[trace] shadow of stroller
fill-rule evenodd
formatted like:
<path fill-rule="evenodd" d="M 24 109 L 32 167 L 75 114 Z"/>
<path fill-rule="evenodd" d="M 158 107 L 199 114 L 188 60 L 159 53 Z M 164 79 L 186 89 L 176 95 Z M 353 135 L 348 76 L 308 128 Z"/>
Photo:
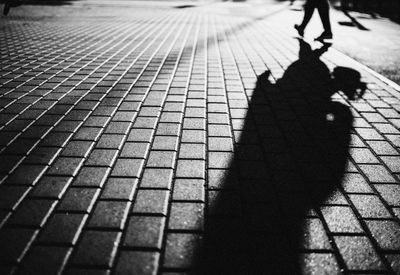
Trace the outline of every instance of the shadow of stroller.
<path fill-rule="evenodd" d="M 302 252 L 315 248 L 310 243 L 311 233 L 304 229 L 306 217 L 317 219 L 320 215 L 319 206 L 332 195 L 339 186 L 346 167 L 353 117 L 343 98 L 332 99 L 332 95 L 340 91 L 350 100 L 361 97 L 365 89 L 365 84 L 360 82 L 360 74 L 351 68 L 337 67 L 332 74 L 328 68 L 319 58 L 330 47 L 326 44 L 314 51 L 304 40 L 299 40 L 300 46 L 299 59 L 290 65 L 281 77 L 275 84 L 270 81 L 270 72 L 266 71 L 258 77 L 257 83 L 252 95 L 244 126 L 236 143 L 234 158 L 221 187 L 209 191 L 209 210 L 206 224 L 205 243 L 199 268 L 202 274 L 300 274 L 304 272 L 304 259 Z M 337 263 L 333 255 L 328 255 L 331 262 L 330 268 L 338 269 Z M 328 251 L 329 247 L 318 247 L 318 249 Z"/>

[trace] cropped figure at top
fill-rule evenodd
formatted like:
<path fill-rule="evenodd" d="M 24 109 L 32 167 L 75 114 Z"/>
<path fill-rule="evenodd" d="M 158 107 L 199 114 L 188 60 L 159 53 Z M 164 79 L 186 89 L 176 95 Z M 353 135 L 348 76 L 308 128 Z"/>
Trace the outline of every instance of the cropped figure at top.
<path fill-rule="evenodd" d="M 304 36 L 304 31 L 310 20 L 313 14 L 315 9 L 317 9 L 321 19 L 324 30 L 320 36 L 315 39 L 316 40 L 322 41 L 326 39 L 332 39 L 333 36 L 331 28 L 329 12 L 329 5 L 328 0 L 306 0 L 304 8 L 304 15 L 302 23 L 299 25 L 296 24 L 294 27 L 297 31 L 300 36 Z"/>
<path fill-rule="evenodd" d="M 24 0 L 6 0 L 4 6 L 3 13 L 4 15 L 8 15 L 8 14 L 10 10 L 10 8 L 19 6 L 23 4 L 24 2 Z"/>

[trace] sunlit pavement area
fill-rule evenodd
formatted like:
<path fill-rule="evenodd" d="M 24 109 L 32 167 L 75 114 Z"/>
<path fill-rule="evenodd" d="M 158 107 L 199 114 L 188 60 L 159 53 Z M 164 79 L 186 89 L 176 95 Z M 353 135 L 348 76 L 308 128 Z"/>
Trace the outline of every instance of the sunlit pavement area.
<path fill-rule="evenodd" d="M 286 3 L 251 3 L 176 1 L 73 1 L 69 4 L 53 6 L 25 6 L 12 9 L 9 16 L 0 18 L 0 274 L 369 274 L 400 274 L 400 93 L 398 85 L 334 48 L 312 41 L 313 26 L 304 41 L 297 39 L 292 26 L 302 16 Z M 295 19 L 282 14 L 296 14 Z"/>

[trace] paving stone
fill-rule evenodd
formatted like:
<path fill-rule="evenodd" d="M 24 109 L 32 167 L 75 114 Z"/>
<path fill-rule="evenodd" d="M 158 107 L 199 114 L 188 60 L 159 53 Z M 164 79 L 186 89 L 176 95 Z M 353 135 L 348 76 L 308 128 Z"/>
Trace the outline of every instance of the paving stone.
<path fill-rule="evenodd" d="M 342 183 L 343 187 L 346 192 L 365 193 L 372 193 L 372 189 L 371 188 L 364 177 L 360 174 L 356 173 L 346 173 L 343 178 Z"/>
<path fill-rule="evenodd" d="M 192 179 L 176 179 L 174 185 L 174 189 L 173 198 L 174 200 L 185 201 L 200 201 L 204 202 L 205 198 L 205 182 L 204 180 Z"/>
<path fill-rule="evenodd" d="M 396 254 L 398 255 L 387 255 L 386 257 L 388 260 L 391 266 L 391 267 L 395 273 L 400 273 L 400 254 Z"/>
<path fill-rule="evenodd" d="M 161 249 L 162 244 L 162 240 L 165 224 L 165 217 L 139 216 L 131 216 L 127 225 L 126 234 L 123 243 L 124 246 L 135 247 L 141 247 L 154 248 Z"/>
<path fill-rule="evenodd" d="M 168 228 L 172 230 L 176 229 L 177 230 L 203 230 L 204 222 L 204 203 L 180 203 L 174 202 L 171 206 L 170 218 L 169 221 Z"/>
<path fill-rule="evenodd" d="M 378 243 L 380 248 L 386 250 L 400 250 L 400 226 L 397 222 L 393 221 L 383 220 L 369 220 L 371 221 L 366 221 L 366 223 L 373 236 Z"/>
<path fill-rule="evenodd" d="M 118 261 L 116 267 L 116 273 L 121 275 L 126 274 L 134 274 L 153 275 L 157 274 L 157 271 L 159 259 L 160 256 L 158 252 L 153 252 L 131 251 L 123 251 L 119 256 Z"/>
<path fill-rule="evenodd" d="M 87 218 L 87 215 L 80 214 L 60 213 L 55 213 L 49 221 L 41 232 L 39 239 L 40 243 L 41 242 L 56 244 L 63 244 L 74 245 L 76 242 Z"/>
<path fill-rule="evenodd" d="M 371 147 L 376 154 L 379 155 L 392 155 L 399 156 L 399 152 L 387 142 L 385 141 L 367 141 L 367 142 Z"/>
<path fill-rule="evenodd" d="M 74 141 L 75 140 L 96 141 L 99 137 L 102 131 L 102 128 L 92 127 L 81 127 L 75 134 L 73 137 Z"/>
<path fill-rule="evenodd" d="M 395 183 L 396 181 L 390 173 L 381 165 L 360 165 L 361 170 L 365 173 L 369 180 L 374 183 Z"/>
<path fill-rule="evenodd" d="M 96 148 L 107 149 L 119 149 L 122 147 L 122 143 L 125 136 L 124 135 L 116 134 L 103 134 L 98 141 Z"/>
<path fill-rule="evenodd" d="M 163 188 L 170 189 L 171 187 L 172 182 L 173 170 L 171 169 L 152 169 L 149 168 L 145 169 L 143 174 L 140 186 L 143 188 Z"/>
<path fill-rule="evenodd" d="M 181 142 L 188 142 L 197 143 L 205 143 L 205 131 L 199 130 L 183 130 L 182 133 L 182 137 Z"/>
<path fill-rule="evenodd" d="M 302 269 L 302 274 L 341 274 L 340 269 L 337 262 L 335 258 L 332 254 L 322 253 L 309 253 L 301 255 L 300 261 Z"/>
<path fill-rule="evenodd" d="M 48 200 L 37 199 L 33 200 L 27 200 L 23 201 L 9 221 L 11 224 L 16 225 L 26 226 L 41 227 L 45 223 L 52 211 L 55 206 L 56 202 L 53 200 Z"/>
<path fill-rule="evenodd" d="M 159 214 L 166 215 L 169 196 L 169 192 L 161 190 L 139 190 L 136 199 L 134 203 L 133 212 L 136 213 L 146 213 Z"/>
<path fill-rule="evenodd" d="M 147 162 L 147 167 L 167 168 L 174 168 L 175 158 L 176 158 L 176 154 L 175 152 L 163 151 L 151 151 Z"/>
<path fill-rule="evenodd" d="M 116 253 L 118 244 L 122 233 L 117 232 L 97 231 L 85 231 L 83 234 L 82 239 L 76 248 L 75 247 L 76 251 L 72 260 L 72 264 L 78 264 L 94 266 L 102 266 L 108 268 L 110 268 L 115 258 Z"/>
<path fill-rule="evenodd" d="M 196 256 L 191 248 L 194 247 L 198 247 L 201 241 L 201 237 L 195 234 L 186 234 L 170 233 L 167 237 L 167 241 L 165 251 L 164 259 L 163 263 L 165 268 L 190 268 L 195 261 Z"/>
<path fill-rule="evenodd" d="M 338 236 L 334 238 L 336 243 L 347 267 L 351 270 L 363 270 L 363 271 L 371 269 L 374 270 L 383 270 L 385 269 L 383 264 L 367 237 L 359 236 Z"/>
<path fill-rule="evenodd" d="M 377 196 L 365 195 L 350 195 L 349 197 L 357 209 L 357 210 L 363 218 L 390 218 L 391 216 L 390 214 L 382 203 Z"/>
<path fill-rule="evenodd" d="M 152 134 L 153 136 L 154 129 L 146 129 L 140 128 L 138 129 L 132 129 L 128 136 L 127 140 L 129 141 L 138 142 L 151 142 Z"/>
<path fill-rule="evenodd" d="M 334 206 L 327 207 L 323 207 L 321 210 L 330 230 L 333 232 L 342 233 L 346 232 L 349 233 L 355 233 L 359 232 L 359 233 L 363 232 L 360 225 L 352 211 L 350 207 Z"/>
<path fill-rule="evenodd" d="M 93 142 L 87 141 L 70 141 L 65 148 L 61 153 L 61 156 L 78 157 L 87 157 L 90 151 L 94 144 Z"/>
<path fill-rule="evenodd" d="M 122 230 L 126 220 L 130 204 L 128 202 L 114 201 L 99 201 L 96 205 L 89 221 L 88 226 L 92 227 L 113 228 Z"/>
<path fill-rule="evenodd" d="M 111 167 L 114 163 L 117 157 L 118 151 L 119 150 L 107 149 L 94 149 L 89 156 L 85 163 L 86 165 L 97 166 L 106 166 Z"/>
<path fill-rule="evenodd" d="M 126 142 L 121 152 L 120 157 L 133 158 L 141 158 L 145 159 L 147 156 L 149 152 L 149 143 L 128 142 Z"/>
<path fill-rule="evenodd" d="M 178 142 L 178 137 L 166 136 L 156 136 L 154 139 L 152 147 L 152 150 L 171 150 L 175 151 L 177 150 Z"/>
<path fill-rule="evenodd" d="M 117 159 L 116 163 L 113 169 L 111 174 L 112 176 L 125 177 L 139 177 L 143 164 L 143 160 L 135 159 Z"/>
<path fill-rule="evenodd" d="M 106 199 L 127 200 L 131 201 L 136 190 L 138 181 L 137 179 L 129 178 L 109 178 L 106 183 L 104 187 L 104 189 L 101 195 L 101 198 Z"/>
<path fill-rule="evenodd" d="M 0 185 L 0 208 L 3 209 L 15 209 L 19 203 L 23 200 L 26 195 L 30 190 L 29 188 L 22 186 L 18 186 Z"/>
<path fill-rule="evenodd" d="M 176 177 L 189 178 L 204 178 L 205 176 L 205 171 L 204 173 L 205 167 L 205 161 L 199 160 L 178 160 L 177 168 L 176 173 Z"/>
<path fill-rule="evenodd" d="M 57 210 L 72 211 L 79 211 L 89 213 L 91 210 L 99 193 L 99 189 L 91 188 L 69 188 L 65 194 Z"/>
<path fill-rule="evenodd" d="M 19 184 L 30 185 L 34 185 L 39 179 L 42 174 L 43 174 L 47 167 L 42 165 L 22 165 L 17 168 L 11 175 L 7 180 L 8 183 Z"/>
<path fill-rule="evenodd" d="M 7 229 L 2 229 L 0 232 L 0 244 L 2 248 L 0 251 L 0 255 L 2 262 L 20 262 L 23 256 L 27 249 L 31 244 L 38 232 L 37 230 L 20 228 L 9 228 Z"/>
<path fill-rule="evenodd" d="M 40 179 L 40 180 L 35 186 L 30 194 L 30 196 L 35 197 L 39 197 L 56 199 L 60 199 L 72 181 L 72 177 L 59 177 L 45 176 Z"/>
<path fill-rule="evenodd" d="M 56 160 L 50 168 L 47 173 L 51 175 L 64 176 L 75 176 L 80 168 L 84 161 L 84 159 L 82 158 L 73 158 L 61 157 L 57 159 Z"/>
<path fill-rule="evenodd" d="M 108 175 L 110 170 L 109 168 L 101 167 L 82 167 L 82 168 L 77 176 L 73 182 L 72 186 L 82 186 L 91 187 L 89 186 L 96 187 L 102 187 Z"/>
<path fill-rule="evenodd" d="M 400 185 L 394 184 L 386 184 L 378 185 L 379 184 L 375 185 L 374 186 L 385 201 L 387 203 L 392 206 L 400 206 Z"/>
<path fill-rule="evenodd" d="M 322 222 L 318 219 L 307 219 L 304 224 L 304 227 L 303 240 L 301 244 L 302 248 L 307 249 L 313 250 L 324 249 L 330 249 L 331 247 L 329 240 L 325 231 L 323 227 Z"/>
<path fill-rule="evenodd" d="M 351 149 L 350 153 L 352 157 L 356 163 L 379 163 L 378 159 L 375 157 L 369 149 L 359 148 L 355 148 Z"/>
<path fill-rule="evenodd" d="M 156 135 L 173 136 L 178 136 L 180 133 L 181 124 L 172 123 L 159 123 L 157 127 Z"/>
<path fill-rule="evenodd" d="M 59 148 L 47 147 L 38 147 L 32 151 L 24 161 L 24 163 L 31 164 L 39 164 L 50 165 L 54 160 L 57 156 L 61 150 Z"/>
<path fill-rule="evenodd" d="M 56 274 L 62 271 L 65 262 L 71 251 L 71 249 L 66 247 L 61 247 L 39 246 L 35 246 L 26 257 L 23 261 L 21 268 L 19 271 L 20 274 Z"/>
<path fill-rule="evenodd" d="M 206 148 L 204 144 L 203 144 L 182 143 L 181 142 L 179 153 L 179 158 L 182 159 L 205 159 Z"/>

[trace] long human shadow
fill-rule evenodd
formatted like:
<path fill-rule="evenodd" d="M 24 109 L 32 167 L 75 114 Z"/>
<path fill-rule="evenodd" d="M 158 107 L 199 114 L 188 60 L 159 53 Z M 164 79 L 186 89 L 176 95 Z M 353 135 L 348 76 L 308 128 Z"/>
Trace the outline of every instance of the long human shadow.
<path fill-rule="evenodd" d="M 304 232 L 303 227 L 305 217 L 327 199 L 340 184 L 345 170 L 353 118 L 348 106 L 343 102 L 331 100 L 331 96 L 340 90 L 349 100 L 361 97 L 366 85 L 360 82 L 360 73 L 349 68 L 337 67 L 332 73 L 319 58 L 329 48 L 327 44 L 316 50 L 312 50 L 309 44 L 299 39 L 300 46 L 299 59 L 290 65 L 279 80 L 273 83 L 269 80 L 270 72 L 265 72 L 259 76 L 251 100 L 243 129 L 235 149 L 234 158 L 221 186 L 209 191 L 210 205 L 206 225 L 204 243 L 199 269 L 201 274 L 301 274 L 300 253 L 306 248 L 303 239 Z"/>

